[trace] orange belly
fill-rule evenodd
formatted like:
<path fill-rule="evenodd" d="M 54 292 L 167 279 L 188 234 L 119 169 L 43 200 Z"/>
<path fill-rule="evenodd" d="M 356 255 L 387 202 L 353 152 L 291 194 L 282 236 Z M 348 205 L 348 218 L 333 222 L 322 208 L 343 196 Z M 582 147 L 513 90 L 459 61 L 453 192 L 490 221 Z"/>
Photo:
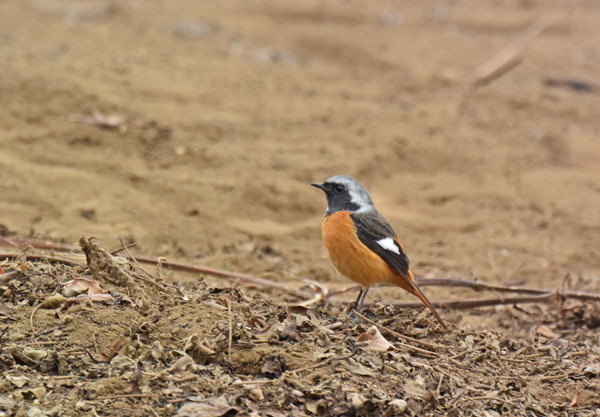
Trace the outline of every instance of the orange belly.
<path fill-rule="evenodd" d="M 398 279 L 397 275 L 385 261 L 361 242 L 357 236 L 354 224 L 348 211 L 341 211 L 325 217 L 322 226 L 322 235 L 325 246 L 328 250 L 331 261 L 342 274 L 366 288 L 375 283 L 390 282 L 396 283 Z"/>

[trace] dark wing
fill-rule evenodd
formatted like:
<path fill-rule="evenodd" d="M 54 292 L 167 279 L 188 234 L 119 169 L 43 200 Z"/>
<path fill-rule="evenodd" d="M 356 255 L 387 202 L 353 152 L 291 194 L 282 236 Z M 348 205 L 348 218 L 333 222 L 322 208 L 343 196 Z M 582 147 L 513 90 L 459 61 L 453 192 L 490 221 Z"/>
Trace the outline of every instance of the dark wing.
<path fill-rule="evenodd" d="M 393 229 L 389 223 L 376 209 L 365 213 L 352 213 L 351 217 L 356 227 L 357 235 L 361 242 L 378 255 L 402 276 L 407 277 L 409 274 L 409 261 L 408 257 L 399 243 Z"/>
<path fill-rule="evenodd" d="M 442 326 L 447 327 L 431 303 L 417 285 L 411 272 L 410 271 L 408 258 L 394 232 L 391 226 L 378 211 L 374 210 L 366 213 L 355 213 L 350 215 L 356 227 L 357 235 L 361 242 L 374 252 L 376 253 L 404 279 L 403 283 L 398 282 L 399 285 L 419 298 L 431 311 Z"/>

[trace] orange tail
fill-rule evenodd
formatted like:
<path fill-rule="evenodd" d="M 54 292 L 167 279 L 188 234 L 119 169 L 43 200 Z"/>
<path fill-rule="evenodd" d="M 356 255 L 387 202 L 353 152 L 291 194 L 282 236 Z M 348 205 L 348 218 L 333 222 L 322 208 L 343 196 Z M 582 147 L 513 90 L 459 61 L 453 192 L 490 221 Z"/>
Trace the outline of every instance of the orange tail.
<path fill-rule="evenodd" d="M 408 272 L 408 277 L 397 274 L 399 278 L 395 283 L 412 294 L 419 298 L 429 309 L 440 324 L 445 328 L 447 327 L 436 310 L 417 284 L 410 268 Z"/>

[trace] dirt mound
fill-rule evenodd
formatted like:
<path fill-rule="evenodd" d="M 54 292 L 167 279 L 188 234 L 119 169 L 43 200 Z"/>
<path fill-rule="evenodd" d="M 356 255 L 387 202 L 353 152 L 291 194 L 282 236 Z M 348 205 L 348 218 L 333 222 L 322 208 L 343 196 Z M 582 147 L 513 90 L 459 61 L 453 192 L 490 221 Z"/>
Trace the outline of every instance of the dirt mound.
<path fill-rule="evenodd" d="M 354 415 L 358 416 L 431 415 L 464 415 L 478 411 L 487 415 L 550 415 L 565 412 L 592 416 L 600 405 L 597 393 L 600 388 L 600 352 L 571 330 L 561 337 L 547 328 L 547 334 L 532 341 L 510 338 L 493 331 L 443 330 L 426 310 L 402 310 L 378 304 L 364 311 L 364 319 L 356 325 L 337 307 L 278 306 L 258 295 L 250 296 L 238 289 L 209 287 L 202 279 L 195 285 L 180 285 L 165 282 L 126 258 L 108 253 L 86 238 L 81 240 L 87 262 L 78 254 L 33 260 L 32 253 L 1 262 L 0 288 L 3 296 L 0 313 L 4 328 L 0 330 L 0 410 L 7 415 L 92 415 L 267 416 Z"/>

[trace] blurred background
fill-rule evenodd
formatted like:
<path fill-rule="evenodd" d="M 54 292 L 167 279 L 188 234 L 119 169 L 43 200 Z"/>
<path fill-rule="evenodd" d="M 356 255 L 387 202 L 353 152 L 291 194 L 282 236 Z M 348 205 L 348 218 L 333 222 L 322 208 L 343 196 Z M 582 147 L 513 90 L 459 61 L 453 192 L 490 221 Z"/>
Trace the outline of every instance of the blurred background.
<path fill-rule="evenodd" d="M 326 203 L 322 194 L 308 185 L 336 174 L 352 175 L 363 183 L 404 242 L 417 276 L 476 278 L 485 282 L 558 289 L 569 272 L 573 289 L 597 290 L 600 271 L 600 76 L 600 3 L 594 1 L 511 0 L 401 1 L 255 1 L 139 0 L 111 1 L 7 0 L 0 2 L 0 221 L 2 232 L 75 243 L 79 237 L 93 235 L 107 248 L 119 247 L 119 236 L 138 243 L 134 252 L 197 263 L 304 285 L 299 279 L 317 280 L 334 290 L 350 285 L 330 265 L 321 243 L 320 226 Z M 427 288 L 432 300 L 457 298 L 461 292 Z M 473 317 L 474 326 L 489 325 L 493 317 Z M 374 290 L 369 297 L 382 300 L 383 290 Z M 399 290 L 397 299 L 411 299 Z"/>

